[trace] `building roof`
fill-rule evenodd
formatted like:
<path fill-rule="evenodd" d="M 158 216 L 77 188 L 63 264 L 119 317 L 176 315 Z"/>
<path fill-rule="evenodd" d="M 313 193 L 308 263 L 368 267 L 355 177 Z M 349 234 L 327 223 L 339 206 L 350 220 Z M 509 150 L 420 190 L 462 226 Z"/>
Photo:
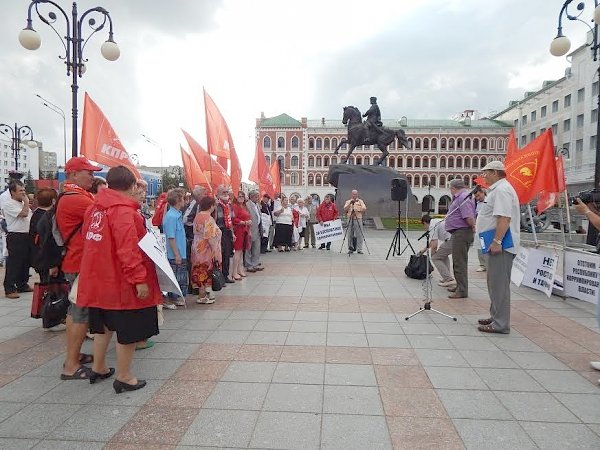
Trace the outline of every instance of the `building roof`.
<path fill-rule="evenodd" d="M 513 127 L 507 122 L 485 118 L 477 120 L 471 120 L 470 125 L 463 120 L 459 121 L 450 119 L 406 119 L 406 125 L 401 125 L 401 120 L 395 119 L 382 119 L 384 126 L 391 128 L 401 128 L 405 129 L 418 128 L 457 128 L 461 129 L 478 128 L 500 128 Z M 345 128 L 340 119 L 336 120 L 327 119 L 323 122 L 322 120 L 307 120 L 308 128 Z"/>
<path fill-rule="evenodd" d="M 265 128 L 301 128 L 301 122 L 284 113 L 274 117 L 266 118 L 261 120 L 260 127 Z"/>
<path fill-rule="evenodd" d="M 492 116 L 492 119 L 499 117 L 504 114 L 511 109 L 518 108 L 521 104 L 526 102 L 532 98 L 544 92 L 561 83 L 567 79 L 566 76 L 554 81 L 547 80 L 542 83 L 542 88 L 537 91 L 529 91 L 525 92 L 523 100 L 514 100 L 510 101 L 508 107 L 497 113 Z"/>

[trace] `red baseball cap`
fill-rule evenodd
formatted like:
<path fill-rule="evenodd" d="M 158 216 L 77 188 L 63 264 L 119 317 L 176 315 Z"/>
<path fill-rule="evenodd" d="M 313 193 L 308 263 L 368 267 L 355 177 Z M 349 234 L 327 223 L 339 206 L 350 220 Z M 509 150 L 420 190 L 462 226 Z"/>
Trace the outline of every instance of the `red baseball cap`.
<path fill-rule="evenodd" d="M 66 162 L 65 169 L 65 173 L 68 173 L 85 170 L 88 171 L 101 171 L 102 169 L 101 167 L 93 165 L 86 157 L 80 156 L 78 157 L 73 157 Z"/>

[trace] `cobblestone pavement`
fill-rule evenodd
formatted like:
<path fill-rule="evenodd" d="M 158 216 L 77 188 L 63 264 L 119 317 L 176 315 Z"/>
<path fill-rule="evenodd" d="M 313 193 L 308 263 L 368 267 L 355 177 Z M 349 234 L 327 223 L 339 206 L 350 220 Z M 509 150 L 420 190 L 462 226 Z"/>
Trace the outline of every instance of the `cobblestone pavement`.
<path fill-rule="evenodd" d="M 64 351 L 64 333 L 42 332 L 40 321 L 29 318 L 30 294 L 16 300 L 0 299 L 0 449 L 158 449 L 227 448 L 370 449 L 403 448 L 459 449 L 600 448 L 600 373 L 590 369 L 589 361 L 600 360 L 600 339 L 592 305 L 575 300 L 550 299 L 531 289 L 513 287 L 511 335 L 483 335 L 476 330 L 476 319 L 487 316 L 488 304 L 484 273 L 475 272 L 477 257 L 472 250 L 470 262 L 470 298 L 448 301 L 445 289 L 434 284 L 433 307 L 458 317 L 457 323 L 427 311 L 405 322 L 405 316 L 419 308 L 423 297 L 422 283 L 404 276 L 407 254 L 385 260 L 393 233 L 367 231 L 370 254 L 348 256 L 336 243 L 330 251 L 312 249 L 263 255 L 264 270 L 225 288 L 212 306 L 196 305 L 190 297 L 188 308 L 165 312 L 166 320 L 154 348 L 136 352 L 135 374 L 148 380 L 148 386 L 137 392 L 115 395 L 110 380 L 96 384 L 58 379 Z M 416 233 L 409 233 L 414 246 Z M 109 361 L 114 365 L 114 348 Z"/>

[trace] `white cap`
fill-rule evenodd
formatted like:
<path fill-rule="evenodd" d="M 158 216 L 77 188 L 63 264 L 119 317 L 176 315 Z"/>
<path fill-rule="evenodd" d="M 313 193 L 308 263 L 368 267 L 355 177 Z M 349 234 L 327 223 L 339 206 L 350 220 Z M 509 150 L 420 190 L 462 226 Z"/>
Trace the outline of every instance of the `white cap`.
<path fill-rule="evenodd" d="M 503 163 L 500 161 L 492 161 L 488 163 L 481 169 L 482 171 L 489 170 L 494 170 L 505 171 L 505 167 Z"/>

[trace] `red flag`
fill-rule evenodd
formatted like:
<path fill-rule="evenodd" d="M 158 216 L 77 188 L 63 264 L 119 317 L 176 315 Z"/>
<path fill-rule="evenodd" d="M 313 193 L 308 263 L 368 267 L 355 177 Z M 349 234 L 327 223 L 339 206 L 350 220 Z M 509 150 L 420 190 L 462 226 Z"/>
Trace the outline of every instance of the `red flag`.
<path fill-rule="evenodd" d="M 558 184 L 554 154 L 554 149 L 552 135 L 552 130 L 549 129 L 521 150 L 517 152 L 511 152 L 511 155 L 506 157 L 505 163 L 507 179 L 514 188 L 518 195 L 520 204 L 527 204 L 538 194 L 543 191 L 552 192 L 558 192 Z"/>
<path fill-rule="evenodd" d="M 231 177 L 231 184 L 233 192 L 239 191 L 241 184 L 242 173 L 240 164 L 234 146 L 232 137 L 226 122 L 215 103 L 204 89 L 204 97 L 206 121 L 207 146 L 208 154 L 216 156 L 218 161 L 222 167 L 227 168 L 227 162 L 229 159 L 229 173 Z"/>
<path fill-rule="evenodd" d="M 207 153 L 205 149 L 184 130 L 182 128 L 182 131 L 190 147 L 194 159 L 198 168 L 204 175 L 207 181 L 210 185 L 213 191 L 215 191 L 220 184 L 228 186 L 231 184 L 230 179 L 224 168 Z"/>
<path fill-rule="evenodd" d="M 280 173 L 279 164 L 277 160 L 276 160 L 271 164 L 270 171 L 273 185 L 273 189 L 276 194 L 281 192 L 281 184 Z"/>
<path fill-rule="evenodd" d="M 483 177 L 479 176 L 480 177 L 476 177 L 474 180 L 475 183 L 483 188 L 487 188 L 489 187 L 485 181 L 485 180 Z"/>
<path fill-rule="evenodd" d="M 566 176 L 564 168 L 564 164 L 563 155 L 560 155 L 556 160 L 556 167 L 558 183 L 558 192 L 564 192 L 566 189 Z"/>
<path fill-rule="evenodd" d="M 536 209 L 538 214 L 555 205 L 557 201 L 558 197 L 558 193 L 562 192 L 566 190 L 566 182 L 563 161 L 563 156 L 561 155 L 555 159 L 555 163 L 557 182 L 557 192 L 541 191 L 539 199 L 536 205 Z"/>
<path fill-rule="evenodd" d="M 507 147 L 506 154 L 506 159 L 508 159 L 512 157 L 517 151 L 519 151 L 515 137 L 514 131 L 514 127 L 510 132 L 509 134 Z"/>
<path fill-rule="evenodd" d="M 103 113 L 94 101 L 89 96 L 86 91 L 85 95 L 83 119 L 80 149 L 80 154 L 95 162 L 111 167 L 122 165 L 128 167 L 138 179 L 142 178 L 138 171 L 111 125 Z"/>
<path fill-rule="evenodd" d="M 194 156 L 186 151 L 181 145 L 180 147 L 185 177 L 187 185 L 191 188 L 197 185 L 203 186 L 207 190 L 212 193 L 213 189 L 205 173 L 200 168 Z"/>
<path fill-rule="evenodd" d="M 275 191 L 273 187 L 273 180 L 263 151 L 261 142 L 259 141 L 256 145 L 255 155 L 252 167 L 249 176 L 249 180 L 255 182 L 259 187 L 261 194 L 266 193 L 273 198 L 275 194 Z"/>

